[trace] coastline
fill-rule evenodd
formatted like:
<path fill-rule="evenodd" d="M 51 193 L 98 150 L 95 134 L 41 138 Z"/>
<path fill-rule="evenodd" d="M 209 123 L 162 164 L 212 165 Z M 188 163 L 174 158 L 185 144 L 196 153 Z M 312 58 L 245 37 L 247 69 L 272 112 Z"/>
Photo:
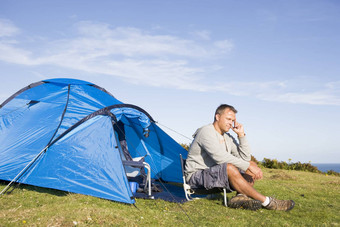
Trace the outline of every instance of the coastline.
<path fill-rule="evenodd" d="M 320 171 L 325 172 L 332 170 L 336 172 L 340 173 L 340 163 L 311 163 L 313 166 L 317 167 Z"/>

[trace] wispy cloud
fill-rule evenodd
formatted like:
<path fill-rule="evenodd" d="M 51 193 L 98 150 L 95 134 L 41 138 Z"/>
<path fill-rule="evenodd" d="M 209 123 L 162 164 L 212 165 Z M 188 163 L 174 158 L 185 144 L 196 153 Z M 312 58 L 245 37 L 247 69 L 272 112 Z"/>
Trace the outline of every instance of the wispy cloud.
<path fill-rule="evenodd" d="M 209 59 L 222 55 L 227 51 L 231 51 L 233 45 L 226 40 L 219 40 L 214 43 L 208 42 L 203 44 L 193 40 L 183 39 L 175 36 L 165 35 L 154 35 L 140 29 L 128 27 L 122 27 L 112 28 L 107 24 L 84 21 L 75 24 L 75 30 L 78 32 L 76 37 L 68 39 L 52 40 L 39 43 L 39 50 L 44 49 L 47 51 L 37 51 L 33 49 L 30 50 L 17 47 L 18 45 L 2 40 L 0 44 L 0 60 L 7 62 L 31 66 L 44 65 L 49 64 L 94 73 L 104 74 L 122 78 L 128 81 L 136 83 L 141 83 L 154 86 L 167 86 L 185 89 L 207 90 L 206 86 L 202 86 L 199 81 L 206 69 L 202 66 L 197 66 L 191 62 L 205 59 Z"/>
<path fill-rule="evenodd" d="M 301 103 L 317 105 L 340 105 L 340 100 L 339 96 L 337 96 L 329 92 L 325 91 L 315 91 L 317 92 L 303 93 L 290 92 L 282 94 L 266 95 L 264 95 L 258 96 L 264 100 L 282 102 L 297 103 Z"/>
<path fill-rule="evenodd" d="M 211 32 L 207 30 L 200 30 L 202 31 L 197 31 L 190 33 L 194 36 L 199 38 L 203 40 L 210 40 L 211 38 Z"/>
<path fill-rule="evenodd" d="M 196 32 L 198 39 L 185 39 L 171 35 L 161 35 L 131 27 L 118 27 L 112 28 L 109 24 L 86 21 L 79 22 L 74 25 L 76 36 L 71 38 L 51 40 L 47 38 L 39 39 L 39 45 L 23 48 L 20 42 L 20 30 L 10 21 L 0 19 L 0 60 L 6 62 L 29 66 L 50 65 L 84 71 L 95 74 L 103 74 L 120 78 L 131 83 L 143 84 L 151 86 L 168 87 L 206 92 L 217 91 L 238 96 L 250 96 L 269 101 L 326 105 L 340 105 L 340 82 L 335 81 L 317 86 L 314 90 L 304 91 L 299 91 L 287 81 L 232 81 L 215 83 L 205 75 L 217 74 L 224 66 L 208 64 L 215 59 L 222 58 L 233 50 L 235 44 L 230 40 L 214 40 L 211 33 L 207 31 Z"/>
<path fill-rule="evenodd" d="M 15 35 L 19 33 L 19 29 L 9 20 L 5 19 L 0 19 L 0 37 L 7 37 Z"/>

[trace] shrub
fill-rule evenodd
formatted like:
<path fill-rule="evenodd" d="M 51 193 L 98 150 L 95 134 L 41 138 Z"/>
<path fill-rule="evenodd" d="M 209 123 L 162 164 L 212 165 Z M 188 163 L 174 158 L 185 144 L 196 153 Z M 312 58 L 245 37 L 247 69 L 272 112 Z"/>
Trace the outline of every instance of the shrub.
<path fill-rule="evenodd" d="M 332 170 L 329 170 L 329 172 L 328 170 L 326 174 L 329 175 L 340 176 L 340 173 L 336 172 Z"/>
<path fill-rule="evenodd" d="M 260 163 L 252 154 L 251 157 L 251 161 L 255 162 L 258 166 Z"/>
<path fill-rule="evenodd" d="M 275 159 L 271 160 L 271 159 L 264 158 L 261 165 L 267 168 L 279 169 L 294 170 L 311 172 L 318 173 L 323 173 L 322 171 L 318 170 L 318 168 L 310 163 L 300 163 L 302 162 L 291 163 L 289 159 L 289 163 L 283 162 L 279 162 Z M 332 170 L 331 170 L 326 173 L 326 174 L 331 175 L 340 176 L 340 173 L 338 173 Z"/>
<path fill-rule="evenodd" d="M 188 151 L 190 146 L 189 144 L 180 143 L 181 146 Z"/>

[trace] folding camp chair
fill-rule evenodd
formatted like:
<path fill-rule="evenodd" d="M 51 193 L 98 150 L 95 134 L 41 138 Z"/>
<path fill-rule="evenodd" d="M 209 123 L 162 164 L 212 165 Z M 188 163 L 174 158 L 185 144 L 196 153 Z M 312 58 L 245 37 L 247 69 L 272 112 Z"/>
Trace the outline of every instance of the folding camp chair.
<path fill-rule="evenodd" d="M 148 197 L 152 199 L 153 199 L 152 193 L 151 172 L 151 168 L 149 164 L 144 161 L 144 157 L 138 157 L 132 158 L 128 149 L 127 142 L 126 142 L 124 126 L 122 122 L 118 120 L 118 123 L 116 123 L 114 128 L 118 135 L 118 140 L 119 142 L 118 147 L 121 153 L 122 160 L 125 170 L 128 179 L 133 179 L 141 175 L 143 180 L 142 184 L 144 185 L 144 192 L 148 192 Z M 148 170 L 146 174 L 144 168 Z"/>
<path fill-rule="evenodd" d="M 146 191 L 148 192 L 148 196 L 149 198 L 153 198 L 151 191 L 151 169 L 149 164 L 145 162 L 144 161 L 144 157 L 137 157 L 139 158 L 135 158 L 131 161 L 123 160 L 122 162 L 125 168 L 128 179 L 129 178 L 137 177 L 142 172 L 146 172 L 142 170 L 145 168 L 147 169 L 146 180 L 146 181 L 144 184 L 144 189 L 145 193 Z"/>
<path fill-rule="evenodd" d="M 193 194 L 202 195 L 212 194 L 221 193 L 223 190 L 224 198 L 223 202 L 226 207 L 228 207 L 227 198 L 227 192 L 226 188 L 213 188 L 208 190 L 204 188 L 194 188 L 192 187 L 186 182 L 185 173 L 184 174 L 186 160 L 184 159 L 183 158 L 181 154 L 180 153 L 180 158 L 182 171 L 183 181 L 183 187 L 187 201 L 191 201 L 195 199 L 199 199 L 199 197 L 192 197 Z"/>

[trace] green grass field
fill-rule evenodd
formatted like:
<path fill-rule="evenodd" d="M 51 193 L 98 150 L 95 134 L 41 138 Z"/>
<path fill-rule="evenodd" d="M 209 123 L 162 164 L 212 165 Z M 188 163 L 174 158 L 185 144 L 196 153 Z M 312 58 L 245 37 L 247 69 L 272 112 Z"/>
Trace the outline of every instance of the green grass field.
<path fill-rule="evenodd" d="M 10 193 L 0 197 L 0 226 L 340 226 L 340 177 L 307 172 L 269 169 L 263 169 L 265 176 L 263 180 L 256 182 L 255 188 L 264 194 L 281 199 L 293 199 L 296 204 L 294 209 L 288 212 L 278 211 L 271 211 L 263 209 L 256 211 L 226 208 L 222 204 L 222 197 L 212 200 L 202 199 L 181 204 L 172 203 L 159 200 L 149 200 L 137 199 L 136 206 L 123 204 L 88 196 L 29 186 L 21 186 Z M 235 193 L 229 193 L 227 197 L 232 198 Z M 0 186 L 1 191 L 5 185 L 3 182 Z"/>

